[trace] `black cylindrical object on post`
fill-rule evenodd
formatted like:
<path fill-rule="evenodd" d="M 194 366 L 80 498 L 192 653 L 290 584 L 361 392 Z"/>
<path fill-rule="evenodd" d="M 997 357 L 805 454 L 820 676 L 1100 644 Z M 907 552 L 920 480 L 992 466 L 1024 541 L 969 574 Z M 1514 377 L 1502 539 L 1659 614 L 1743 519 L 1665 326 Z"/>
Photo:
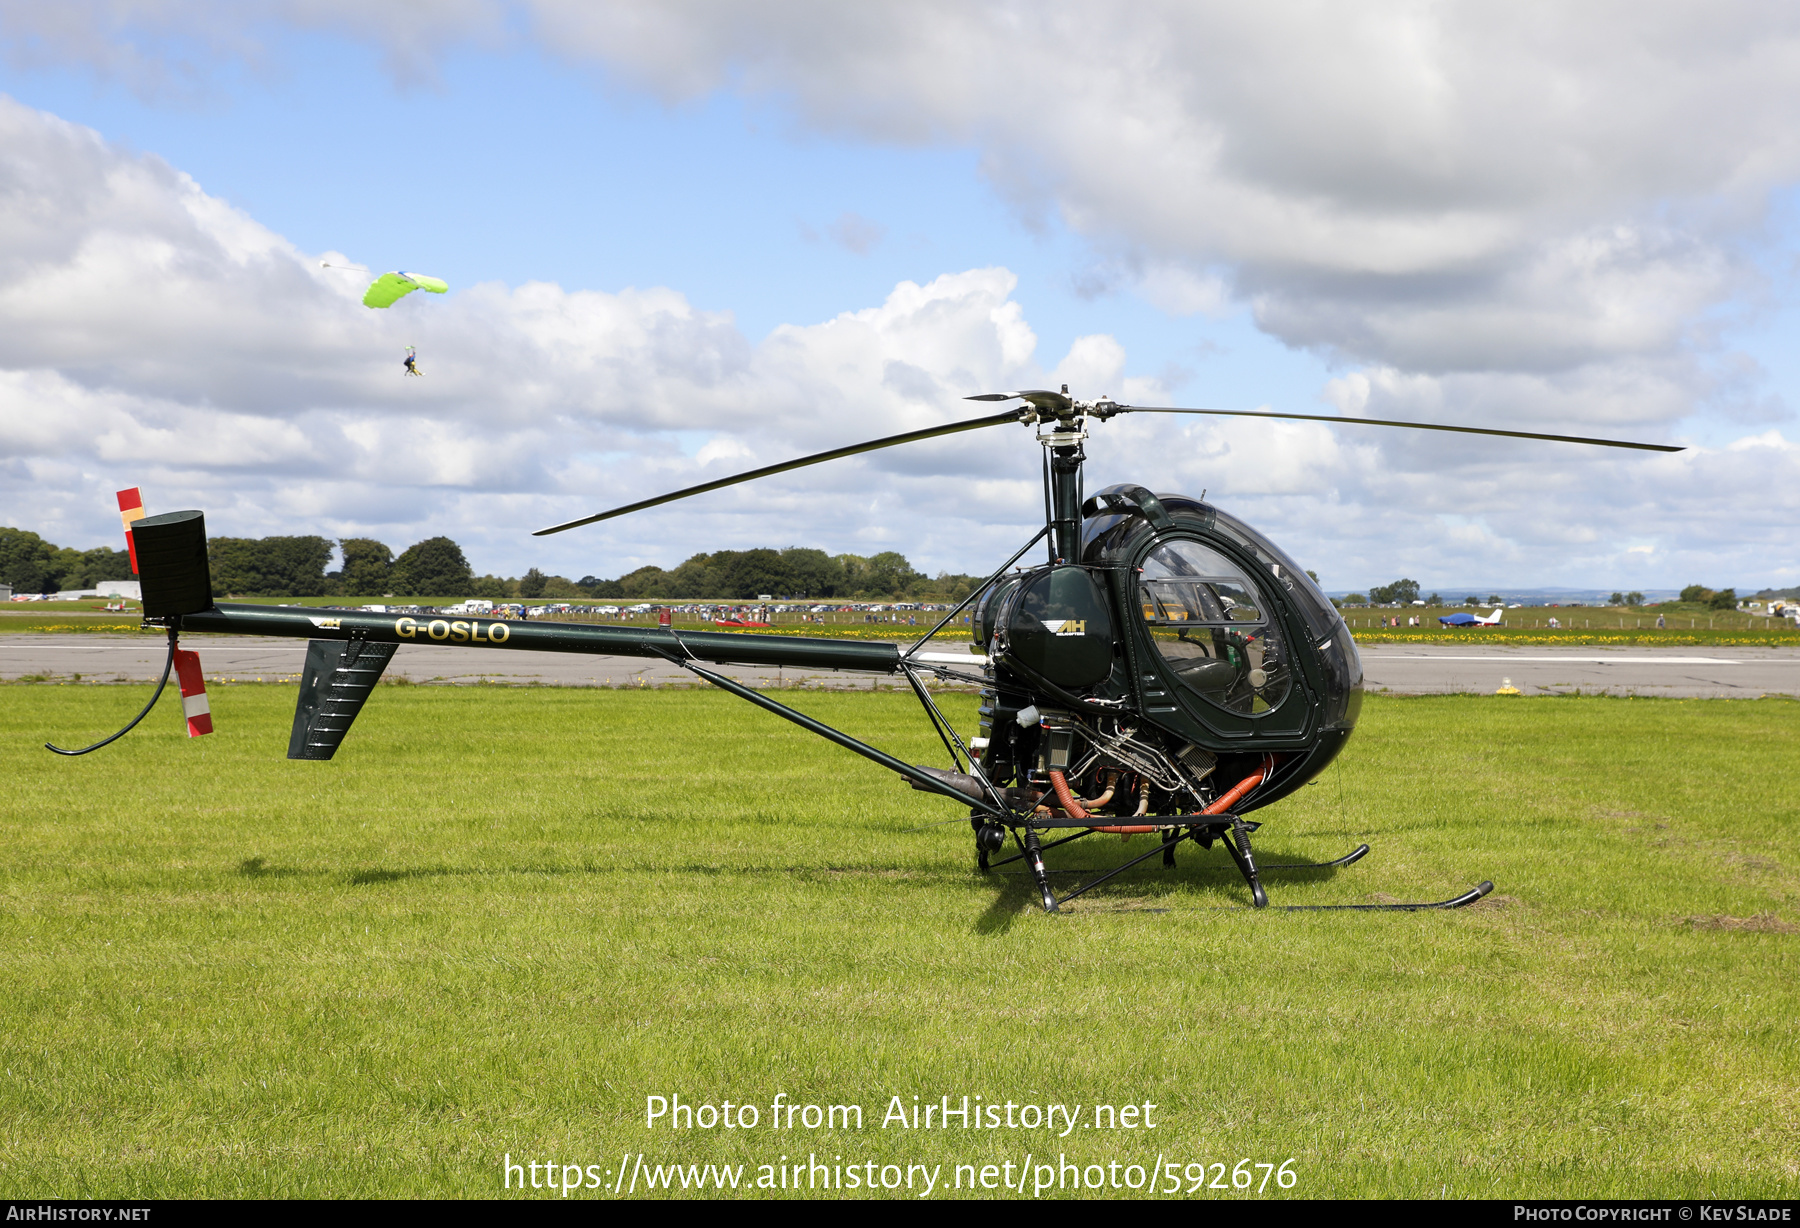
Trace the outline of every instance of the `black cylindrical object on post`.
<path fill-rule="evenodd" d="M 153 618 L 193 614 L 213 607 L 203 512 L 196 510 L 184 510 L 139 519 L 132 527 L 139 568 L 144 617 Z"/>

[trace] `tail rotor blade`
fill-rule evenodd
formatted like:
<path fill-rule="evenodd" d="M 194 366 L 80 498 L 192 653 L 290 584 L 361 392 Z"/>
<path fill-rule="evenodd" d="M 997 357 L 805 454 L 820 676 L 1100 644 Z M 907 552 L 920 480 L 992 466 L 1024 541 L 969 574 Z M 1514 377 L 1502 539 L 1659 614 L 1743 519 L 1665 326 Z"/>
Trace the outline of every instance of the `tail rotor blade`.
<path fill-rule="evenodd" d="M 1016 424 L 1022 420 L 1020 411 L 1010 410 L 982 418 L 899 434 L 823 452 L 704 483 L 536 531 L 533 536 L 545 536 L 708 492 L 840 458 L 1002 424 Z"/>
<path fill-rule="evenodd" d="M 1315 421 L 1344 425 L 1365 425 L 1538 440 L 1617 448 L 1671 453 L 1683 451 L 1684 447 L 1589 437 L 1403 421 L 1295 413 L 1131 406 L 1119 405 L 1114 413 L 1156 413 Z"/>

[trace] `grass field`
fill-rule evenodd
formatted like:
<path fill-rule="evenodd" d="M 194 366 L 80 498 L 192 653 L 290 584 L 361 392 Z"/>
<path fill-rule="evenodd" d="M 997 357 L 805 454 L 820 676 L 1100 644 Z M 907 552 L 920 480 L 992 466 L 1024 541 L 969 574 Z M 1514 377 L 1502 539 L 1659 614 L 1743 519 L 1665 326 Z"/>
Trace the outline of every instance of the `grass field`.
<path fill-rule="evenodd" d="M 841 1164 L 941 1165 L 935 1196 L 953 1195 L 956 1165 L 1044 1164 L 1292 1163 L 1295 1196 L 1797 1196 L 1800 1185 L 1800 705 L 1787 702 L 1372 697 L 1341 768 L 1267 812 L 1257 848 L 1266 862 L 1333 857 L 1366 838 L 1375 852 L 1350 870 L 1280 879 L 1276 904 L 1444 897 L 1491 877 L 1494 897 L 1450 914 L 1253 913 L 1223 854 L 1185 846 L 1175 872 L 1148 863 L 1051 918 L 1035 911 L 1022 878 L 973 874 L 968 831 L 949 806 L 718 692 L 382 687 L 332 764 L 285 761 L 292 686 L 215 687 L 216 736 L 189 742 L 169 709 L 122 742 L 79 761 L 49 756 L 39 742 L 80 743 L 118 726 L 142 700 L 137 688 L 0 686 L 5 838 L 0 877 L 0 1196 L 500 1195 L 503 1160 L 594 1166 L 589 1181 L 677 1162 L 744 1164 L 744 1193 L 782 1156 Z M 1020 1104 L 1155 1104 L 1156 1129 L 911 1130 L 880 1125 L 887 1106 L 967 1096 Z M 924 763 L 943 756 L 903 695 L 791 693 L 794 704 Z M 760 1105 L 757 1129 L 645 1128 L 646 1096 Z M 863 1129 L 768 1128 L 777 1093 L 791 1102 L 861 1105 Z M 1097 836 L 1054 865 L 1104 865 L 1121 847 Z M 972 699 L 945 700 L 966 727 Z"/>

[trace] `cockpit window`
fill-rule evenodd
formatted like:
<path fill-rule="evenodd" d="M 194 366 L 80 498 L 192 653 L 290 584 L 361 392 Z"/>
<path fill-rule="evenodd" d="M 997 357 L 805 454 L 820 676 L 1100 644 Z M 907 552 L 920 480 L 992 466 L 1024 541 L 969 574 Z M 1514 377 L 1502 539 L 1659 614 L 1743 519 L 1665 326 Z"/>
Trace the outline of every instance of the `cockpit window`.
<path fill-rule="evenodd" d="M 1170 541 L 1158 546 L 1144 563 L 1139 583 L 1140 609 L 1161 656 L 1183 685 L 1215 705 L 1246 715 L 1269 711 L 1285 699 L 1291 684 L 1290 670 L 1276 623 L 1270 619 L 1260 593 L 1242 569 L 1211 548 L 1189 541 Z"/>

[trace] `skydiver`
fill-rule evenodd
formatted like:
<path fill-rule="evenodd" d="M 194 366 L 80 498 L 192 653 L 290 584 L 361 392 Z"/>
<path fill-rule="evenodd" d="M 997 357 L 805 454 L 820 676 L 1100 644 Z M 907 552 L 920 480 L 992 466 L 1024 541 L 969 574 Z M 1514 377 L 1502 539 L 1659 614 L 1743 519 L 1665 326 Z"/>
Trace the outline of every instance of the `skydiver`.
<path fill-rule="evenodd" d="M 416 351 L 414 347 L 408 346 L 404 362 L 405 374 L 409 376 L 419 376 L 423 373 L 416 367 Z"/>

